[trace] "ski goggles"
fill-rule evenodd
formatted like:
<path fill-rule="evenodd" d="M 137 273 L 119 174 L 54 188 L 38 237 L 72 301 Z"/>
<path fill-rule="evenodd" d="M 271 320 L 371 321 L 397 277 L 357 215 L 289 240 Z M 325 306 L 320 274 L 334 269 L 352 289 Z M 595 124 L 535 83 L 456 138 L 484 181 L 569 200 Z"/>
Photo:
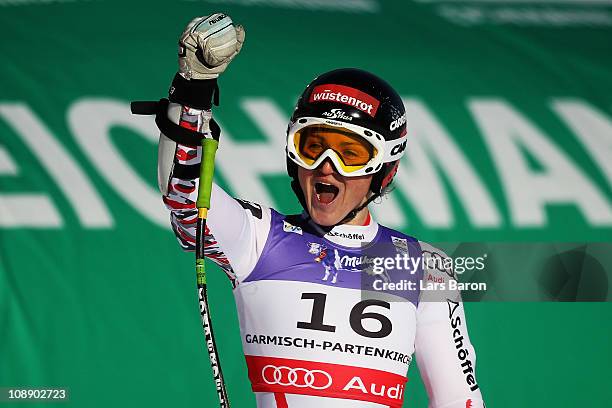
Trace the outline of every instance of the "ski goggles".
<path fill-rule="evenodd" d="M 406 136 L 390 141 L 385 141 L 382 135 L 368 129 L 356 125 L 319 118 L 301 118 L 288 129 L 287 152 L 290 159 L 300 166 L 308 170 L 313 170 L 322 164 L 324 160 L 330 159 L 339 173 L 349 177 L 373 174 L 382 168 L 383 163 L 398 160 L 403 154 L 405 148 Z"/>

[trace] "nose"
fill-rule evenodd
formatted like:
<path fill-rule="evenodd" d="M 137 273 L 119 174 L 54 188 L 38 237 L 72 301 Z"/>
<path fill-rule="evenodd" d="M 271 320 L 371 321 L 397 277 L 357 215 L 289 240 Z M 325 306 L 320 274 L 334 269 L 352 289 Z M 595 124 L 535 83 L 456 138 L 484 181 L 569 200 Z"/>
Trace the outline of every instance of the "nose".
<path fill-rule="evenodd" d="M 333 174 L 336 170 L 333 164 L 329 158 L 328 158 L 323 161 L 323 162 L 317 169 L 321 174 L 322 175 L 329 175 Z"/>

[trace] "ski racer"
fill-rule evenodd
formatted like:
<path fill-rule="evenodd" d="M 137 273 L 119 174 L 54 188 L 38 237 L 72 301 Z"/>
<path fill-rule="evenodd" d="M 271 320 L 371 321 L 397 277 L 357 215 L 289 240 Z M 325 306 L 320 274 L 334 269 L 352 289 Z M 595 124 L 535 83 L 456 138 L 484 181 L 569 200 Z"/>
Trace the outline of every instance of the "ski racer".
<path fill-rule="evenodd" d="M 365 295 L 395 280 L 393 272 L 383 274 L 373 288 L 368 282 L 376 277 L 367 267 L 375 255 L 393 258 L 397 253 L 408 254 L 411 259 L 445 258 L 445 254 L 428 244 L 378 224 L 367 209 L 369 204 L 388 190 L 407 145 L 406 116 L 401 98 L 384 80 L 360 69 L 339 69 L 317 76 L 300 96 L 287 128 L 286 161 L 292 189 L 305 210 L 299 215 L 284 215 L 265 205 L 233 198 L 214 184 L 206 234 L 206 255 L 221 267 L 232 282 L 248 374 L 259 408 L 401 407 L 405 398 L 410 407 L 410 395 L 405 395 L 406 375 L 414 353 L 429 396 L 429 406 L 440 408 L 484 407 L 475 372 L 476 356 L 468 336 L 463 306 L 458 291 L 447 290 L 442 297 L 428 299 L 422 283 L 447 283 L 456 278 L 451 270 L 420 262 L 406 276 L 413 289 L 385 290 L 374 296 Z M 159 185 L 165 204 L 170 211 L 172 227 L 183 250 L 193 250 L 195 243 L 196 200 L 200 160 L 200 137 L 219 137 L 219 128 L 212 117 L 212 104 L 218 100 L 217 78 L 241 49 L 245 32 L 223 13 L 194 19 L 187 27 L 179 42 L 179 70 L 170 87 L 169 100 L 155 119 L 161 129 L 158 167 Z"/>

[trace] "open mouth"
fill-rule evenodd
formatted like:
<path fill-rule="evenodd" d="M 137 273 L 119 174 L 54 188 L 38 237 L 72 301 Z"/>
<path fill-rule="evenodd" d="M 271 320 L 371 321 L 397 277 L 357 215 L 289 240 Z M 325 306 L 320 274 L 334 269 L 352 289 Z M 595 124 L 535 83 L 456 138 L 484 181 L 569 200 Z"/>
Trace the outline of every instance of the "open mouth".
<path fill-rule="evenodd" d="M 318 201 L 324 204 L 328 204 L 332 202 L 337 196 L 339 192 L 339 188 L 331 184 L 321 182 L 317 182 L 315 185 L 315 190 L 316 196 Z"/>

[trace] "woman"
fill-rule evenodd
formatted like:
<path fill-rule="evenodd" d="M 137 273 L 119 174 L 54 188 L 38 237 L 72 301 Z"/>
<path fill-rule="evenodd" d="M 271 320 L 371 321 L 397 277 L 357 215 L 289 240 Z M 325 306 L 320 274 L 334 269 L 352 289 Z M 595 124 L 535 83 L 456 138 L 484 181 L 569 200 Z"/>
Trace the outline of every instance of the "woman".
<path fill-rule="evenodd" d="M 402 407 L 407 371 L 414 353 L 433 407 L 484 407 L 475 374 L 475 352 L 469 341 L 462 304 L 457 291 L 447 291 L 427 299 L 423 283 L 444 283 L 454 279 L 452 272 L 424 261 L 402 271 L 399 267 L 373 273 L 376 259 L 399 259 L 399 255 L 422 260 L 445 257 L 444 253 L 411 237 L 377 224 L 366 206 L 387 191 L 406 147 L 406 120 L 404 107 L 398 94 L 383 80 L 360 69 L 338 69 L 317 77 L 301 95 L 287 129 L 286 164 L 293 189 L 305 211 L 300 215 L 287 216 L 260 204 L 234 199 L 215 184 L 208 215 L 207 256 L 221 266 L 233 283 L 244 352 L 258 407 Z M 200 160 L 197 140 L 202 137 L 219 137 L 218 127 L 212 119 L 212 101 L 218 92 L 216 79 L 241 49 L 245 32 L 222 13 L 193 20 L 180 38 L 179 69 L 171 87 L 167 115 L 158 115 L 157 122 L 160 127 L 159 180 L 165 203 L 170 210 L 173 229 L 183 249 L 193 250 L 195 241 L 196 197 Z M 398 282 L 398 270 L 411 286 L 391 290 L 389 283 Z"/>

